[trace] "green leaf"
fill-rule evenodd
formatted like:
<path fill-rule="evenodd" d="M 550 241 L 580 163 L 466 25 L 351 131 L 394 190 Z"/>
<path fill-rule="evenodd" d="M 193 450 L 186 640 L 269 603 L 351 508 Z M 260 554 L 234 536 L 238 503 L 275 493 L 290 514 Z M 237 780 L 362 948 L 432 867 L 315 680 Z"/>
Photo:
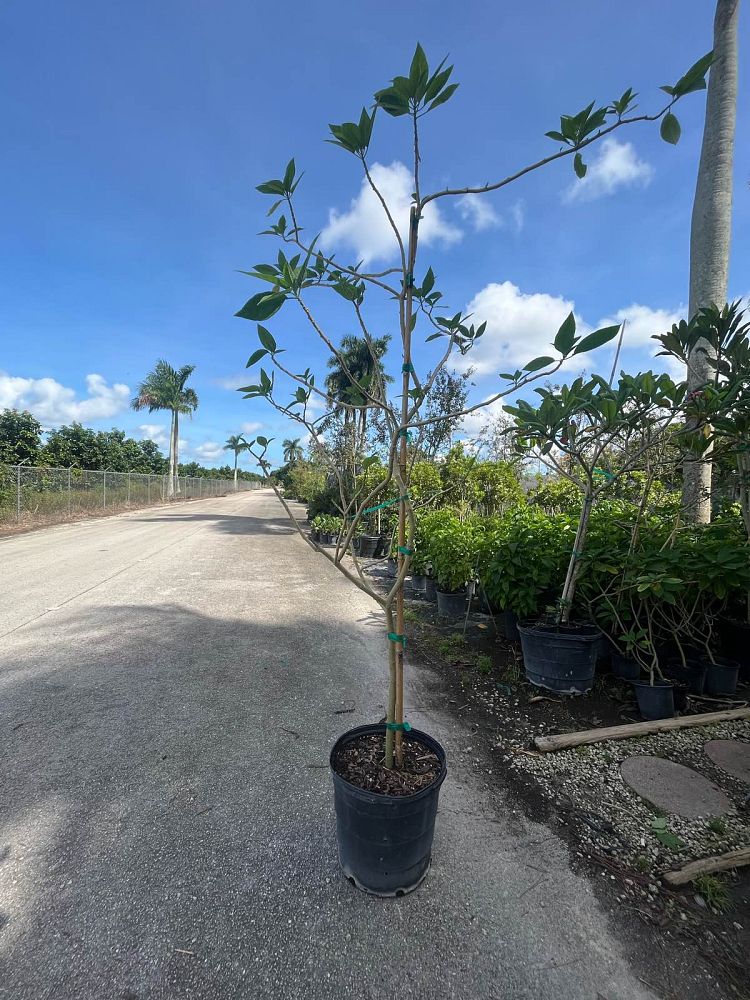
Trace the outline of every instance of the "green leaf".
<path fill-rule="evenodd" d="M 449 84 L 429 105 L 427 110 L 430 111 L 447 102 L 453 94 L 458 88 L 459 84 Z"/>
<path fill-rule="evenodd" d="M 574 157 L 574 169 L 578 178 L 581 179 L 586 175 L 587 167 L 582 158 L 581 153 L 576 153 Z"/>
<path fill-rule="evenodd" d="M 415 97 L 421 98 L 426 87 L 429 73 L 428 63 L 423 49 L 420 43 L 417 44 L 410 67 L 409 80 Z"/>
<path fill-rule="evenodd" d="M 247 368 L 251 367 L 257 363 L 257 362 L 269 352 L 262 348 L 255 351 L 250 357 L 246 365 Z"/>
<path fill-rule="evenodd" d="M 671 144 L 676 145 L 680 139 L 681 133 L 681 128 L 676 116 L 669 111 L 662 119 L 660 127 L 660 134 L 663 140 Z"/>
<path fill-rule="evenodd" d="M 421 292 L 422 296 L 428 295 L 434 286 L 435 280 L 435 276 L 431 267 L 429 267 L 421 286 Z"/>
<path fill-rule="evenodd" d="M 279 195 L 283 196 L 285 192 L 284 186 L 282 180 L 270 180 L 257 186 L 256 185 L 256 190 L 265 194 Z"/>
<path fill-rule="evenodd" d="M 409 104 L 408 99 L 400 94 L 395 87 L 391 86 L 375 93 L 374 95 L 377 106 L 382 108 L 385 112 L 394 117 L 398 117 L 408 114 L 409 110 Z"/>
<path fill-rule="evenodd" d="M 265 327 L 258 325 L 258 335 L 261 343 L 268 353 L 272 353 L 276 351 L 277 347 L 275 339 Z"/>
<path fill-rule="evenodd" d="M 247 301 L 240 311 L 236 312 L 235 316 L 257 322 L 268 319 L 280 310 L 287 297 L 282 293 L 272 292 L 260 292 Z"/>
<path fill-rule="evenodd" d="M 573 351 L 574 356 L 597 348 L 610 341 L 618 335 L 621 326 L 617 325 L 602 328 L 586 336 L 578 343 Z"/>
<path fill-rule="evenodd" d="M 568 354 L 573 346 L 575 338 L 576 324 L 572 310 L 561 325 L 554 339 L 553 345 L 557 351 L 564 355 Z"/>
<path fill-rule="evenodd" d="M 268 439 L 264 436 L 259 435 L 256 439 L 257 443 L 261 445 L 262 447 L 266 448 L 268 445 Z"/>
<path fill-rule="evenodd" d="M 290 191 L 291 190 L 295 175 L 295 162 L 293 157 L 289 162 L 286 168 L 283 180 L 283 184 L 286 191 Z"/>
<path fill-rule="evenodd" d="M 524 371 L 531 373 L 535 372 L 554 362 L 554 358 L 546 356 L 541 356 L 534 359 L 526 365 L 524 367 Z"/>

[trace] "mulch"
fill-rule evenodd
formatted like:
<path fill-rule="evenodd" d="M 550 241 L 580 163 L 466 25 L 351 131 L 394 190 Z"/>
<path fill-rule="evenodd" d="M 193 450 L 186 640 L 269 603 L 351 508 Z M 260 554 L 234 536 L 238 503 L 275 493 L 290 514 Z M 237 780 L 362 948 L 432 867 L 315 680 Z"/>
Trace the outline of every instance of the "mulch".
<path fill-rule="evenodd" d="M 334 769 L 342 778 L 359 788 L 380 794 L 394 796 L 405 796 L 413 794 L 432 784 L 440 774 L 441 764 L 436 754 L 414 739 L 403 738 L 404 765 L 402 770 L 389 769 L 385 765 L 385 734 L 376 733 L 361 736 L 341 749 L 333 762 Z"/>

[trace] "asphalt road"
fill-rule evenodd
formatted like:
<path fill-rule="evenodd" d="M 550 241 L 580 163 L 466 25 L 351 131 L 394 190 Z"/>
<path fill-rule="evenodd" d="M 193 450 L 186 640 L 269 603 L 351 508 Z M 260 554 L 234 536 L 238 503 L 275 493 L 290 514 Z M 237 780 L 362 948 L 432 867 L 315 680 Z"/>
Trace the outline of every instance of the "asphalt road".
<path fill-rule="evenodd" d="M 565 847 L 546 827 L 534 824 L 472 771 L 468 732 L 442 708 L 431 673 L 411 669 L 406 714 L 445 744 L 451 769 L 441 795 L 432 871 L 418 892 L 399 900 L 375 901 L 343 880 L 337 866 L 327 753 L 341 730 L 383 716 L 385 644 L 375 605 L 291 533 L 274 495 L 262 491 L 63 526 L 0 540 L 0 1000 L 233 1000 L 239 998 L 367 1000 L 389 996 L 425 1000 L 625 1000 L 653 997 L 628 964 L 622 940 L 586 880 L 571 872 Z"/>

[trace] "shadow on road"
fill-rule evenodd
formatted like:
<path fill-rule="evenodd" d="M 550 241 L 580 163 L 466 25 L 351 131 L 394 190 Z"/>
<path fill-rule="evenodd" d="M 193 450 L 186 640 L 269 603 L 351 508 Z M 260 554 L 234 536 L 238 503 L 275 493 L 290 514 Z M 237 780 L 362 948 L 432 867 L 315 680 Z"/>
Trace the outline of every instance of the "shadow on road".
<path fill-rule="evenodd" d="M 212 524 L 217 530 L 227 534 L 238 535 L 261 534 L 294 534 L 298 531 L 290 522 L 279 519 L 260 518 L 244 515 L 238 515 L 215 513 L 190 513 L 186 514 L 166 514 L 162 516 L 148 517 L 133 517 L 131 521 L 147 523 L 162 522 L 168 523 L 183 522 L 190 522 Z"/>

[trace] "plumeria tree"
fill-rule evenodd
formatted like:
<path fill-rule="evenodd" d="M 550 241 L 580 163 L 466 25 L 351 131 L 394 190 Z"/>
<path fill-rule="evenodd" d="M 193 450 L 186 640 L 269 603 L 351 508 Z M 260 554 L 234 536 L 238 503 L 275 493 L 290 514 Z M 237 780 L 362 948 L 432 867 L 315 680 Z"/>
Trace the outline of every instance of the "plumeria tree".
<path fill-rule="evenodd" d="M 704 57 L 667 91 L 669 99 L 651 113 L 636 111 L 636 94 L 631 87 L 611 103 L 591 103 L 576 114 L 561 115 L 559 128 L 546 133 L 556 146 L 555 151 L 485 184 L 427 191 L 420 138 L 427 118 L 456 94 L 452 66 L 430 67 L 421 45 L 417 45 L 408 73 L 376 92 L 371 108 L 363 108 L 357 120 L 329 126 L 329 141 L 355 159 L 392 232 L 395 264 L 375 272 L 356 262 L 344 263 L 321 245 L 318 237 L 308 238 L 298 215 L 296 195 L 302 176 L 292 158 L 281 177 L 264 181 L 257 190 L 275 199 L 267 214 L 274 219 L 265 233 L 282 244 L 275 258 L 244 273 L 265 285 L 236 314 L 257 324 L 258 347 L 248 360 L 249 369 L 261 364 L 256 381 L 242 388 L 246 399 L 260 397 L 307 432 L 316 455 L 327 455 L 320 431 L 326 415 L 316 417 L 312 402 L 327 407 L 329 394 L 312 369 L 291 363 L 266 323 L 284 307 L 294 305 L 302 320 L 322 343 L 352 390 L 335 402 L 353 421 L 368 410 L 387 427 L 387 456 L 379 482 L 371 487 L 367 476 L 356 476 L 359 488 L 346 488 L 342 471 L 333 463 L 328 472 L 338 486 L 345 526 L 333 551 L 319 550 L 350 580 L 383 607 L 389 642 L 389 690 L 387 710 L 386 766 L 402 766 L 401 737 L 407 726 L 403 714 L 404 620 L 403 586 L 414 550 L 415 518 L 409 491 L 411 472 L 409 437 L 440 420 L 455 420 L 479 410 L 541 378 L 550 378 L 567 359 L 602 345 L 618 333 L 614 326 L 580 337 L 571 314 L 557 332 L 551 330 L 551 354 L 532 359 L 521 369 L 501 375 L 499 385 L 484 399 L 447 413 L 426 414 L 423 404 L 455 354 L 467 355 L 486 331 L 486 322 L 447 305 L 432 266 L 420 265 L 420 223 L 442 200 L 498 192 L 532 173 L 561 161 L 569 161 L 579 179 L 586 174 L 585 151 L 606 136 L 639 123 L 659 123 L 664 140 L 675 143 L 680 131 L 672 108 L 681 97 L 701 86 L 711 57 Z M 371 511 L 376 499 L 394 487 L 398 513 L 398 572 L 385 597 L 376 592 L 350 549 L 359 521 Z M 383 115 L 403 121 L 411 158 L 412 195 L 408 218 L 401 218 L 380 189 L 370 168 L 375 125 Z M 352 323 L 372 356 L 365 377 L 353 370 L 335 335 L 320 322 L 315 296 L 322 293 L 334 294 L 349 305 Z M 401 365 L 393 396 L 389 393 L 377 346 L 381 335 L 371 328 L 372 299 L 380 296 L 392 303 Z M 268 439 L 260 435 L 249 445 L 260 466 L 268 473 Z M 420 375 L 415 348 L 418 339 L 438 345 L 437 358 L 430 348 Z M 364 457 L 362 469 L 377 465 L 376 456 Z M 314 548 L 288 506 L 284 504 L 290 518 Z"/>

